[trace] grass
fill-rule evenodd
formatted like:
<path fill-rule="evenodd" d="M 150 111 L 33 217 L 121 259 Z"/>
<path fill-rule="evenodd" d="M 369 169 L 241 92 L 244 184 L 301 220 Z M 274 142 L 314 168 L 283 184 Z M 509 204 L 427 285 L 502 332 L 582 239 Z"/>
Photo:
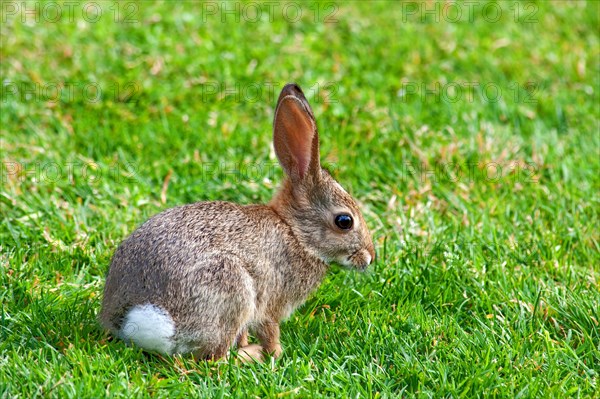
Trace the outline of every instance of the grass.
<path fill-rule="evenodd" d="M 301 4 L 302 17 L 297 21 L 292 9 L 263 7 L 260 21 L 246 3 L 228 3 L 235 14 L 225 14 L 221 3 L 118 2 L 99 2 L 103 13 L 96 19 L 75 6 L 72 21 L 65 12 L 59 19 L 40 3 L 38 23 L 23 13 L 20 2 L 2 2 L 1 224 L 0 291 L 0 397 L 472 397 L 533 398 L 600 397 L 599 268 L 599 129 L 600 59 L 598 29 L 599 2 L 497 3 L 503 12 L 496 22 L 491 6 L 475 5 L 472 23 L 463 7 L 461 21 L 453 22 L 430 4 L 379 2 Z M 275 362 L 241 366 L 146 354 L 109 338 L 96 323 L 104 279 L 114 248 L 145 219 L 167 207 L 202 200 L 223 199 L 242 203 L 267 202 L 282 176 L 270 147 L 271 122 L 277 91 L 289 80 L 303 85 L 319 121 L 323 161 L 363 205 L 364 214 L 374 234 L 379 259 L 364 275 L 333 268 L 318 291 L 282 325 L 283 358 Z"/>

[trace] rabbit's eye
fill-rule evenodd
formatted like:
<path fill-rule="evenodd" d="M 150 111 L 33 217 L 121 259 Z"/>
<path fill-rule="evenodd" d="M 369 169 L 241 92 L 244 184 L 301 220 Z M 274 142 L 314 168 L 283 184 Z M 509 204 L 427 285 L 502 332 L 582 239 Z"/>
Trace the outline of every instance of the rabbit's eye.
<path fill-rule="evenodd" d="M 344 230 L 348 230 L 352 228 L 353 224 L 353 220 L 351 216 L 347 214 L 340 214 L 335 217 L 335 223 L 340 229 Z"/>

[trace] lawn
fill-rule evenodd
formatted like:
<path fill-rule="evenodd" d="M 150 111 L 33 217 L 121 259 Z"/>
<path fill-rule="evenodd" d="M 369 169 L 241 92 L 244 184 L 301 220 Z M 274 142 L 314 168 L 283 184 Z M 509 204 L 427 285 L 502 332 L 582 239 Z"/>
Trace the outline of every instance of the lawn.
<path fill-rule="evenodd" d="M 600 238 L 599 234 L 600 186 L 600 49 L 598 1 L 487 2 L 468 3 L 362 2 L 334 3 L 154 2 L 1 2 L 1 112 L 0 397 L 291 397 L 600 398 Z M 145 353 L 111 338 L 97 323 L 104 280 L 112 254 L 120 242 L 147 218 L 166 208 L 195 201 L 220 199 L 244 203 L 267 202 L 283 176 L 271 147 L 273 109 L 280 87 L 293 80 L 303 87 L 316 115 L 321 139 L 322 162 L 360 203 L 375 240 L 377 259 L 364 274 L 333 266 L 320 288 L 282 326 L 283 357 L 263 364 L 239 365 L 232 362 L 195 362 L 186 356 L 164 357 Z"/>

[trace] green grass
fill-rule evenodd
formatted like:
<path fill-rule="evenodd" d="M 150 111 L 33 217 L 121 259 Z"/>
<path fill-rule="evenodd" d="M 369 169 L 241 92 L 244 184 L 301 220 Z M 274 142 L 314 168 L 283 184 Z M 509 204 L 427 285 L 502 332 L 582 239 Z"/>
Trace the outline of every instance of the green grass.
<path fill-rule="evenodd" d="M 0 397 L 354 397 L 556 397 L 600 397 L 599 275 L 600 101 L 599 2 L 499 3 L 503 13 L 496 23 L 490 8 L 483 14 L 483 2 L 474 8 L 474 21 L 451 22 L 413 14 L 415 3 L 378 2 L 331 3 L 303 6 L 303 17 L 293 24 L 294 10 L 282 17 L 283 4 L 254 23 L 253 9 L 241 8 L 239 21 L 201 3 L 120 2 L 120 23 L 114 20 L 113 2 L 100 3 L 104 12 L 97 22 L 86 22 L 75 5 L 73 22 L 66 15 L 52 23 L 53 13 L 25 23 L 2 1 L 1 67 L 2 210 L 0 272 Z M 333 268 L 318 291 L 282 325 L 283 357 L 276 362 L 243 366 L 152 356 L 111 339 L 96 323 L 104 277 L 116 245 L 147 218 L 165 208 L 194 201 L 220 199 L 248 203 L 268 201 L 281 177 L 270 148 L 272 115 L 278 89 L 291 80 L 303 86 L 318 118 L 323 161 L 362 204 L 376 243 L 378 260 L 364 275 Z M 477 82 L 503 94 L 497 102 L 463 91 L 459 99 L 451 89 L 461 82 Z M 444 97 L 413 89 L 440 83 Z M 59 82 L 66 85 L 56 102 L 54 88 Z M 130 10 L 136 23 L 122 21 Z M 322 20 L 333 10 L 336 22 Z"/>

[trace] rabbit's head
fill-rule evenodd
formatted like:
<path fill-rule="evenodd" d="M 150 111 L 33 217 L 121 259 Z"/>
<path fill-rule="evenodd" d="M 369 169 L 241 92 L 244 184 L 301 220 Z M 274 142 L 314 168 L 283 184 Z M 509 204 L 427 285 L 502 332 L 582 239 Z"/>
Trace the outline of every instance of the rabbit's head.
<path fill-rule="evenodd" d="M 279 97 L 274 119 L 274 146 L 277 157 L 287 176 L 280 191 L 271 202 L 271 206 L 290 226 L 306 250 L 328 263 L 335 262 L 345 266 L 365 269 L 375 257 L 374 248 L 369 230 L 355 201 L 330 174 L 320 166 L 317 128 L 313 113 L 301 89 L 296 84 L 288 84 L 283 89 Z"/>

